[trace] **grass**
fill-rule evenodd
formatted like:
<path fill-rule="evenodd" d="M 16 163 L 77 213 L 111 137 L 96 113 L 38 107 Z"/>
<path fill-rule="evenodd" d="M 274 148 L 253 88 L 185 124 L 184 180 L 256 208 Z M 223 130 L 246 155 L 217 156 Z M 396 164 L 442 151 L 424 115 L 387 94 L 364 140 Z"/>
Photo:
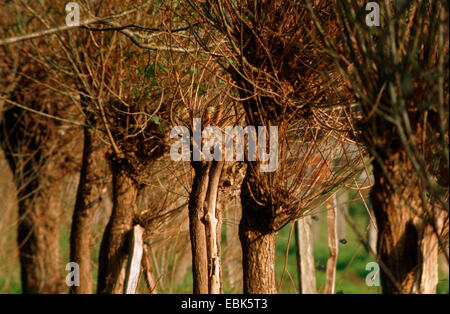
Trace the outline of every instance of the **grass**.
<path fill-rule="evenodd" d="M 346 230 L 346 244 L 339 244 L 336 280 L 336 292 L 347 294 L 377 294 L 381 293 L 381 287 L 371 286 L 367 286 L 365 282 L 366 277 L 371 270 L 366 270 L 366 265 L 370 262 L 375 262 L 375 259 L 371 256 L 360 242 L 355 232 L 354 232 L 347 223 Z M 314 255 L 316 270 L 316 281 L 317 289 L 319 293 L 323 290 L 326 278 L 325 269 L 329 253 L 327 241 L 327 234 L 326 215 L 322 212 L 318 222 L 319 231 L 318 236 L 314 244 Z M 296 293 L 298 289 L 298 277 L 296 263 L 294 232 L 290 241 L 286 271 L 279 293 Z M 286 250 L 291 225 L 289 224 L 278 233 L 276 244 L 276 275 L 277 285 L 279 285 L 282 275 L 284 267 Z M 369 218 L 363 206 L 362 202 L 352 202 L 349 207 L 349 213 L 357 224 L 360 233 L 363 233 L 368 224 Z M 440 268 L 439 279 L 439 283 L 437 287 L 437 293 L 449 294 L 449 275 Z"/>
<path fill-rule="evenodd" d="M 374 286 L 370 287 L 366 285 L 365 278 L 369 272 L 365 268 L 367 263 L 375 261 L 361 244 L 355 233 L 347 225 L 346 232 L 346 244 L 339 243 L 336 280 L 336 292 L 348 294 L 372 294 L 381 292 L 380 287 Z M 314 258 L 316 269 L 316 284 L 319 294 L 323 289 L 326 280 L 325 269 L 329 254 L 327 239 L 326 215 L 323 212 L 320 216 L 318 223 L 319 233 L 314 244 Z M 295 246 L 294 238 L 290 239 L 288 263 L 286 267 L 291 276 L 285 274 L 281 288 L 281 293 L 296 293 L 298 288 L 298 277 L 296 265 Z M 281 230 L 277 238 L 276 249 L 276 271 L 278 285 L 283 272 L 286 250 L 286 245 L 291 225 L 289 225 Z M 367 219 L 362 212 L 358 220 L 360 229 L 364 230 Z"/>
<path fill-rule="evenodd" d="M 6 275 L 0 274 L 0 293 L 15 294 L 19 294 L 23 291 L 22 290 L 20 279 L 20 270 L 16 270 L 12 275 Z"/>

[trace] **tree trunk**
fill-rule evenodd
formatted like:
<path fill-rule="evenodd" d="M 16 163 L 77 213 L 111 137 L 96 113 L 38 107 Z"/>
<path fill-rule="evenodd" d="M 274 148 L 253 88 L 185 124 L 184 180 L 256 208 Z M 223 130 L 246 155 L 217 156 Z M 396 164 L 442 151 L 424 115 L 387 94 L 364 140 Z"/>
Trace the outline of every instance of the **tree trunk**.
<path fill-rule="evenodd" d="M 59 198 L 61 190 L 61 182 L 67 172 L 61 172 L 62 156 L 66 152 L 58 142 L 58 138 L 54 137 L 55 130 L 58 126 L 52 131 L 35 120 L 35 116 L 31 115 L 16 108 L 12 108 L 4 113 L 4 119 L 0 127 L 0 143 L 3 147 L 8 162 L 14 177 L 17 192 L 18 206 L 18 227 L 17 240 L 21 272 L 22 293 L 63 293 L 68 290 L 64 280 L 64 266 L 61 261 L 60 250 L 60 209 Z"/>
<path fill-rule="evenodd" d="M 138 286 L 140 276 L 141 272 L 141 264 L 143 256 L 143 252 L 144 242 L 143 243 L 144 229 L 139 225 L 135 225 L 133 229 L 130 231 L 129 238 L 129 255 L 127 264 L 125 281 L 124 286 L 124 294 L 136 294 Z"/>
<path fill-rule="evenodd" d="M 348 211 L 348 202 L 349 204 L 348 196 L 348 192 L 345 190 L 341 190 L 337 192 L 337 208 L 338 206 L 337 215 L 337 228 L 338 240 L 341 241 L 345 241 L 344 243 L 346 243 L 346 226 L 345 216 Z"/>
<path fill-rule="evenodd" d="M 239 228 L 239 234 L 242 248 L 243 260 L 243 289 L 245 294 L 272 294 L 276 293 L 275 280 L 275 239 L 276 233 L 270 228 L 273 216 L 270 209 L 257 203 L 252 195 L 250 188 L 250 181 L 255 178 L 248 172 L 252 170 L 247 170 L 247 174 L 243 182 L 241 192 L 242 212 L 242 216 Z"/>
<path fill-rule="evenodd" d="M 127 174 L 125 167 L 116 159 L 111 162 L 112 167 L 113 181 L 113 207 L 111 216 L 104 233 L 100 249 L 98 282 L 97 293 L 106 294 L 120 294 L 123 290 L 125 271 L 125 264 L 128 254 L 128 235 L 133 226 L 133 219 L 136 212 L 136 199 L 138 190 L 136 184 Z"/>
<path fill-rule="evenodd" d="M 324 290 L 324 294 L 335 294 L 336 273 L 336 269 L 338 256 L 338 245 L 337 222 L 337 199 L 335 193 L 328 202 L 327 205 L 327 215 L 328 237 L 328 244 L 330 252 L 330 255 L 327 262 L 326 271 L 326 281 Z"/>
<path fill-rule="evenodd" d="M 195 173 L 188 206 L 189 214 L 190 240 L 191 240 L 192 258 L 193 288 L 193 293 L 198 294 L 207 294 L 209 290 L 208 287 L 208 261 L 205 224 L 204 215 L 204 207 L 208 186 L 211 163 L 196 162 L 192 162 Z"/>
<path fill-rule="evenodd" d="M 437 237 L 433 235 L 423 213 L 414 211 L 411 206 L 413 206 L 422 212 L 421 194 L 419 182 L 415 176 L 415 172 L 405 152 L 399 151 L 384 159 L 384 166 L 393 182 L 398 186 L 398 192 L 391 186 L 381 167 L 374 162 L 374 175 L 375 183 L 370 196 L 378 228 L 377 252 L 380 259 L 387 268 L 381 267 L 382 291 L 386 294 L 411 293 L 435 293 L 437 282 L 437 252 L 438 246 Z"/>
<path fill-rule="evenodd" d="M 229 199 L 228 202 L 224 204 L 223 212 L 225 216 L 224 218 L 227 222 L 225 226 L 226 254 L 224 254 L 224 259 L 223 264 L 225 272 L 224 278 L 230 289 L 231 287 L 230 293 L 236 293 L 240 289 L 239 285 L 242 279 L 242 252 L 239 241 L 239 224 L 234 222 L 240 221 L 241 215 L 241 206 L 235 206 Z"/>
<path fill-rule="evenodd" d="M 80 174 L 80 178 L 72 221 L 70 240 L 70 261 L 78 263 L 80 271 L 80 286 L 71 286 L 71 293 L 90 294 L 93 292 L 93 282 L 91 266 L 91 251 L 92 247 L 91 236 L 91 228 L 93 216 L 100 204 L 102 191 L 105 185 L 103 184 L 105 174 L 101 161 L 105 159 L 104 154 L 105 150 L 100 147 L 101 143 L 95 137 L 94 130 L 85 127 L 84 132 L 84 146 L 82 164 Z"/>
<path fill-rule="evenodd" d="M 313 239 L 311 229 L 311 223 L 312 221 L 311 216 L 306 216 L 299 219 L 295 222 L 295 230 L 296 248 L 297 264 L 299 287 L 299 294 L 314 294 L 317 292 L 316 287 L 316 281 L 314 260 L 313 247 Z"/>
<path fill-rule="evenodd" d="M 223 161 L 214 161 L 210 169 L 209 178 L 209 182 L 206 197 L 206 202 L 207 206 L 205 210 L 206 231 L 208 262 L 208 288 L 210 294 L 218 294 L 222 291 L 221 272 L 222 271 L 221 267 L 220 244 L 221 235 L 220 234 L 222 221 L 221 212 L 217 207 L 217 196 L 218 188 L 223 166 Z"/>
<path fill-rule="evenodd" d="M 27 198 L 23 199 L 23 193 L 19 193 L 19 216 L 18 235 L 19 255 L 21 266 L 21 273 L 22 289 L 23 293 L 63 293 L 67 287 L 64 285 L 63 266 L 61 262 L 59 240 L 59 219 L 58 208 L 54 206 L 58 200 L 54 199 L 60 193 L 55 193 L 56 189 L 47 190 L 48 197 L 37 195 L 31 198 Z"/>

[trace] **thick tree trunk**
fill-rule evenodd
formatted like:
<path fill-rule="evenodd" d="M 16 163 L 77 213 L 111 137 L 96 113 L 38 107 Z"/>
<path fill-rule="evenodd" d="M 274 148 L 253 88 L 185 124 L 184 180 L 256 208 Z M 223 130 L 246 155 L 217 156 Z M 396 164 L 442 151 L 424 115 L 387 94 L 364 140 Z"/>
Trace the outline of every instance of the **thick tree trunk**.
<path fill-rule="evenodd" d="M 19 215 L 18 236 L 19 254 L 21 266 L 21 273 L 22 289 L 23 293 L 63 293 L 67 288 L 64 283 L 63 266 L 61 262 L 59 240 L 59 219 L 58 207 L 55 206 L 58 200 L 54 198 L 58 195 L 56 188 L 51 190 L 47 190 L 48 196 L 36 195 L 35 197 L 23 199 L 24 193 L 19 193 Z"/>
<path fill-rule="evenodd" d="M 70 261 L 78 263 L 80 271 L 80 285 L 71 287 L 71 293 L 89 294 L 93 292 L 93 282 L 91 266 L 91 251 L 92 247 L 91 238 L 91 228 L 93 216 L 101 201 L 101 197 L 102 191 L 105 185 L 104 182 L 105 171 L 101 160 L 105 161 L 104 151 L 106 150 L 102 149 L 100 141 L 96 139 L 93 129 L 84 128 L 84 146 L 82 164 L 80 178 L 72 221 L 70 240 Z"/>
<path fill-rule="evenodd" d="M 68 172 L 61 172 L 62 156 L 65 152 L 62 144 L 58 143 L 59 138 L 54 137 L 55 130 L 52 131 L 43 126 L 30 115 L 16 108 L 12 108 L 4 113 L 4 119 L 0 128 L 0 144 L 2 145 L 16 184 L 18 204 L 18 227 L 17 240 L 21 270 L 22 293 L 63 293 L 68 291 L 64 281 L 64 266 L 61 261 L 60 250 L 60 206 L 59 201 L 62 179 Z"/>
<path fill-rule="evenodd" d="M 388 294 L 407 293 L 435 293 L 437 282 L 437 258 L 438 244 L 436 235 L 431 231 L 423 212 L 414 212 L 412 206 L 421 211 L 423 207 L 420 196 L 420 187 L 419 182 L 415 176 L 415 172 L 405 153 L 401 151 L 384 158 L 384 166 L 393 182 L 398 186 L 398 192 L 392 187 L 378 164 L 374 163 L 374 171 L 375 184 L 371 192 L 371 200 L 378 228 L 377 254 L 387 269 L 380 267 L 383 292 Z"/>
<path fill-rule="evenodd" d="M 251 222 L 255 217 L 247 213 L 243 213 L 243 219 L 240 225 L 240 234 L 243 256 L 243 268 L 244 290 L 244 294 L 272 294 L 276 293 L 275 282 L 275 272 L 274 268 L 275 256 L 275 233 L 268 233 L 260 232 L 258 227 Z"/>
<path fill-rule="evenodd" d="M 204 212 L 204 208 L 209 180 L 209 174 L 211 163 L 195 162 L 192 162 L 195 174 L 189 201 L 189 219 L 190 235 L 192 254 L 193 291 L 196 294 L 207 294 L 209 290 L 208 287 L 208 261 Z"/>
<path fill-rule="evenodd" d="M 243 260 L 243 281 L 245 294 L 272 294 L 276 293 L 275 280 L 275 239 L 276 233 L 270 228 L 272 220 L 272 213 L 270 209 L 257 203 L 249 190 L 250 186 L 249 178 L 252 179 L 252 175 L 247 174 L 242 185 L 241 195 L 242 209 L 242 216 L 239 228 L 239 234 L 242 248 Z"/>
<path fill-rule="evenodd" d="M 133 219 L 136 213 L 136 198 L 138 189 L 134 181 L 129 177 L 125 168 L 119 161 L 112 160 L 113 188 L 113 207 L 111 216 L 102 239 L 99 260 L 99 269 L 97 293 L 106 294 L 118 294 L 122 293 L 123 289 L 125 270 L 125 262 L 128 256 L 128 236 L 133 226 Z"/>

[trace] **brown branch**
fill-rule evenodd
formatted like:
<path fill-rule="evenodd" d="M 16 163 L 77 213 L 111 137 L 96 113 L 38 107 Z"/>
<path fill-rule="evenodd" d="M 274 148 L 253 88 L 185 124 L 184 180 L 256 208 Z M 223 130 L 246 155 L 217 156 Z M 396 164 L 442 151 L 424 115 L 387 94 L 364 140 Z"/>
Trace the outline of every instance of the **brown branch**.
<path fill-rule="evenodd" d="M 120 17 L 128 15 L 135 12 L 143 7 L 152 1 L 148 1 L 142 5 L 138 6 L 134 8 L 120 13 L 104 17 L 98 17 L 90 18 L 80 22 L 80 25 L 77 26 L 75 25 L 68 26 L 68 25 L 59 26 L 52 28 L 19 36 L 12 37 L 0 40 L 0 46 L 11 44 L 23 41 L 37 38 L 42 37 L 60 32 L 70 30 L 76 28 L 81 27 L 111 19 Z"/>

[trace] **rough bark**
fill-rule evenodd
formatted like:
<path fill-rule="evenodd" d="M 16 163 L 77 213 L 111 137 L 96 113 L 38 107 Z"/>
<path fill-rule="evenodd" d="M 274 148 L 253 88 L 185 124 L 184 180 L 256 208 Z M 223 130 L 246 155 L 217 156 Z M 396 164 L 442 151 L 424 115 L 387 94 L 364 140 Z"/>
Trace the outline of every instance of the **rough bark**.
<path fill-rule="evenodd" d="M 93 216 L 100 204 L 101 200 L 102 191 L 105 186 L 104 181 L 105 172 L 101 160 L 105 161 L 104 155 L 105 151 L 101 146 L 100 142 L 97 138 L 92 129 L 85 128 L 84 133 L 84 144 L 82 164 L 80 174 L 80 178 L 72 221 L 70 240 L 70 261 L 78 263 L 80 271 L 80 285 L 71 287 L 71 293 L 89 294 L 93 292 L 93 281 L 91 265 L 91 248 L 92 250 L 91 228 Z"/>
<path fill-rule="evenodd" d="M 195 173 L 188 206 L 190 235 L 192 254 L 193 291 L 196 294 L 207 294 L 209 290 L 208 287 L 208 261 L 205 224 L 204 215 L 204 207 L 208 186 L 211 163 L 196 162 L 192 162 Z"/>
<path fill-rule="evenodd" d="M 128 175 L 125 166 L 115 159 L 111 162 L 113 178 L 113 207 L 111 216 L 104 233 L 100 249 L 97 293 L 104 294 L 118 294 L 122 293 L 123 289 L 125 270 L 125 264 L 128 254 L 128 235 L 133 226 L 133 219 L 136 212 L 136 200 L 138 189 L 134 181 Z"/>
<path fill-rule="evenodd" d="M 399 151 L 384 159 L 384 166 L 392 180 L 397 186 L 398 190 L 391 185 L 382 169 L 378 164 L 374 163 L 374 175 L 375 183 L 370 196 L 378 228 L 377 252 L 379 257 L 387 269 L 381 268 L 382 291 L 386 294 L 411 293 L 435 293 L 437 282 L 437 252 L 438 246 L 437 237 L 433 235 L 424 213 L 413 210 L 413 206 L 421 212 L 420 185 L 410 162 L 407 157 L 405 152 Z"/>
<path fill-rule="evenodd" d="M 275 239 L 276 233 L 270 228 L 273 216 L 270 208 L 261 205 L 256 202 L 250 190 L 252 184 L 249 182 L 255 178 L 248 172 L 242 185 L 241 197 L 242 207 L 242 216 L 239 228 L 239 235 L 242 247 L 243 263 L 243 289 L 245 294 L 272 294 L 276 293 L 275 278 Z"/>

